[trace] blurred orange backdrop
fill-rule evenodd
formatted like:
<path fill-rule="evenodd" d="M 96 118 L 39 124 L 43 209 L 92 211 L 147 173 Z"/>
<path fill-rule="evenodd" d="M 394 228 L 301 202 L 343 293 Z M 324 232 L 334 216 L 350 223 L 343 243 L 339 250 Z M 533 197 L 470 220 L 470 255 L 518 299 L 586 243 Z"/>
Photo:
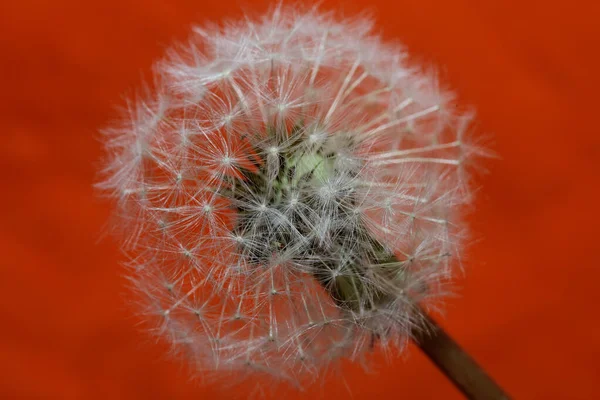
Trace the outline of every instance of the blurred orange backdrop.
<path fill-rule="evenodd" d="M 470 221 L 477 241 L 469 248 L 466 274 L 458 280 L 459 297 L 449 299 L 444 327 L 517 399 L 600 399 L 600 321 L 598 214 L 600 140 L 598 121 L 600 54 L 600 7 L 596 1 L 478 0 L 359 0 L 344 2 L 324 1 L 323 9 L 338 9 L 349 16 L 366 9 L 373 13 L 385 38 L 404 41 L 416 60 L 440 67 L 441 80 L 458 93 L 461 104 L 474 106 L 478 112 L 478 131 L 492 137 L 501 159 L 485 163 L 490 173 L 478 179 L 480 190 Z M 164 357 L 164 348 L 140 332 L 125 301 L 118 245 L 111 238 L 100 239 L 112 207 L 96 198 L 92 186 L 102 152 L 97 131 L 118 115 L 113 106 L 123 104 L 122 97 L 150 76 L 150 66 L 171 42 L 186 38 L 190 25 L 265 10 L 268 2 L 156 0 L 52 1 L 4 1 L 0 7 L 0 112 L 2 184 L 0 240 L 0 398 L 95 399 L 186 399 L 248 397 L 250 386 L 234 388 L 191 382 L 182 363 Z M 414 347 L 406 355 L 369 373 L 347 365 L 344 376 L 310 388 L 305 393 L 275 392 L 275 397 L 371 398 L 375 396 L 408 399 L 460 399 L 460 395 Z"/>

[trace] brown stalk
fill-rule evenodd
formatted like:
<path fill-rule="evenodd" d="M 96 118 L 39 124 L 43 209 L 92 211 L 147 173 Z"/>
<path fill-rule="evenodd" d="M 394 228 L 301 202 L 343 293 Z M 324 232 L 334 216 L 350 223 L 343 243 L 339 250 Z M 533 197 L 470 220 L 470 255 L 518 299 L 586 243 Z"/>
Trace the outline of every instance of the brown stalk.
<path fill-rule="evenodd" d="M 426 329 L 419 329 L 414 332 L 414 341 L 423 352 L 464 395 L 467 399 L 480 400 L 506 400 L 510 399 L 509 395 L 483 370 L 481 366 L 446 333 L 426 312 L 422 311 Z"/>

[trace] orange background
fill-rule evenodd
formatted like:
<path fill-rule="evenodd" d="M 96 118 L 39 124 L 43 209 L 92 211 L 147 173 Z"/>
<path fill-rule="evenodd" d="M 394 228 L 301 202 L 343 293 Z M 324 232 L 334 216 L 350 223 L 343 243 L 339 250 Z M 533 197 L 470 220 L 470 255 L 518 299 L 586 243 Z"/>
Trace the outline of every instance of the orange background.
<path fill-rule="evenodd" d="M 401 39 L 418 60 L 441 67 L 441 79 L 458 92 L 461 103 L 478 109 L 478 131 L 492 135 L 502 159 L 486 163 L 491 173 L 478 179 L 481 187 L 470 221 L 477 241 L 470 247 L 466 275 L 459 279 L 460 297 L 449 299 L 445 327 L 517 399 L 599 399 L 600 322 L 598 316 L 600 274 L 598 232 L 600 133 L 598 127 L 600 87 L 600 8 L 597 1 L 475 0 L 367 0 L 339 3 L 324 1 L 324 8 L 340 8 L 349 15 L 367 8 L 373 12 L 386 38 Z M 191 382 L 180 362 L 163 358 L 164 349 L 139 332 L 125 303 L 118 245 L 109 238 L 98 241 L 112 207 L 96 198 L 91 186 L 102 152 L 96 131 L 117 115 L 112 107 L 122 104 L 121 95 L 138 87 L 168 43 L 186 38 L 191 23 L 241 16 L 241 9 L 264 11 L 266 2 L 155 0 L 52 1 L 6 0 L 0 6 L 0 163 L 3 183 L 0 198 L 0 398 L 101 399 L 186 399 L 246 397 L 248 387 L 234 388 Z M 414 347 L 405 359 L 399 358 L 369 374 L 354 366 L 346 366 L 344 377 L 308 389 L 301 397 L 347 398 L 364 399 L 376 396 L 407 399 L 460 399 L 460 395 Z"/>

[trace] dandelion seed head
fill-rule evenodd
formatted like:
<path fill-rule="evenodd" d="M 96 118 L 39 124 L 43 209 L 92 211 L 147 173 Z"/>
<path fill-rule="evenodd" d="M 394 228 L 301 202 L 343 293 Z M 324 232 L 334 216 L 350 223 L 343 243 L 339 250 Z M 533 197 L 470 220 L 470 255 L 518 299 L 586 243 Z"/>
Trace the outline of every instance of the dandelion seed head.
<path fill-rule="evenodd" d="M 450 260 L 460 255 L 462 232 L 459 207 L 470 200 L 467 164 L 474 150 L 465 136 L 470 116 L 453 111 L 452 96 L 440 89 L 435 78 L 409 64 L 404 50 L 371 34 L 370 20 L 340 20 L 332 14 L 278 7 L 260 19 L 231 23 L 223 27 L 197 28 L 189 46 L 174 49 L 156 67 L 156 91 L 131 104 L 125 123 L 105 131 L 107 158 L 101 188 L 116 199 L 127 251 L 133 255 L 131 276 L 156 334 L 170 342 L 175 350 L 186 355 L 198 372 L 244 372 L 246 376 L 265 375 L 299 384 L 315 378 L 344 358 L 363 360 L 375 343 L 386 351 L 402 350 L 421 319 L 416 305 L 436 301 L 453 274 Z"/>

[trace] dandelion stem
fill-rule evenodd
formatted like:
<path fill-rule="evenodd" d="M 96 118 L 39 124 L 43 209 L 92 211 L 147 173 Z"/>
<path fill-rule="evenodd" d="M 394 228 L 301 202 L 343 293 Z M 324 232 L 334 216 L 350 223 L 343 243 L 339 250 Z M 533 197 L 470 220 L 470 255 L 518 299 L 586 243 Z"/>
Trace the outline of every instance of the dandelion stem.
<path fill-rule="evenodd" d="M 445 332 L 426 312 L 422 311 L 428 329 L 422 329 L 414 331 L 414 339 L 416 343 L 425 354 L 468 399 L 479 400 L 503 400 L 511 397 L 486 373 L 480 365 Z"/>
<path fill-rule="evenodd" d="M 415 342 L 425 354 L 468 399 L 479 400 L 508 400 L 509 396 L 502 389 L 476 362 L 471 356 L 456 343 L 422 307 L 418 306 L 418 311 L 423 323 L 420 328 L 413 329 L 413 337 Z M 327 289 L 334 300 L 341 308 L 356 312 L 362 312 L 363 307 L 367 309 L 374 309 L 378 306 L 392 300 L 389 294 L 382 290 L 363 281 L 361 277 L 365 270 L 352 263 L 346 274 L 331 280 L 329 275 L 320 276 L 316 273 L 315 278 Z M 392 269 L 386 269 L 388 273 L 392 271 L 402 276 L 403 264 L 394 256 L 378 254 L 373 261 L 373 265 L 390 265 Z M 375 239 L 371 238 L 372 245 L 381 253 L 385 247 Z M 393 275 L 388 275 L 386 279 L 391 280 Z M 331 267 L 326 270 L 334 269 Z"/>

